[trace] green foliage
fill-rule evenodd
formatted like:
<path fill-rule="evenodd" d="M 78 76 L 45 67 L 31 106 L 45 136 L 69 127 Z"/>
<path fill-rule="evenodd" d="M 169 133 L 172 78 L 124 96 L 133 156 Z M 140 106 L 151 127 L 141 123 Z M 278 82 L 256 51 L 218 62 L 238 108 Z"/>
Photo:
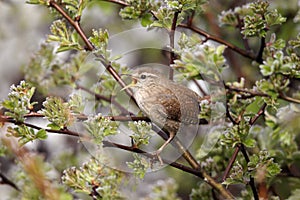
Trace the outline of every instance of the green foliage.
<path fill-rule="evenodd" d="M 68 13 L 72 18 L 77 20 L 77 18 L 81 17 L 82 13 L 84 9 L 91 0 L 62 0 L 61 3 L 66 6 L 65 7 L 68 12 Z"/>
<path fill-rule="evenodd" d="M 226 185 L 237 184 L 244 184 L 246 185 L 249 181 L 249 176 L 248 178 L 247 173 L 242 165 L 238 162 L 237 161 L 233 167 L 232 167 L 230 176 L 222 183 Z"/>
<path fill-rule="evenodd" d="M 4 114 L 14 119 L 18 122 L 24 122 L 24 116 L 30 112 L 33 108 L 34 104 L 36 104 L 36 102 L 31 102 L 31 99 L 34 94 L 35 90 L 36 89 L 29 84 L 24 81 L 21 81 L 19 85 L 15 86 L 16 85 L 12 85 L 10 89 L 10 93 L 8 95 L 8 99 L 1 102 L 1 106 L 6 109 L 9 110 L 4 113 Z"/>
<path fill-rule="evenodd" d="M 300 46 L 300 34 L 298 34 L 296 39 L 294 40 L 290 40 L 289 44 L 294 48 L 299 48 Z"/>
<path fill-rule="evenodd" d="M 130 137 L 132 138 L 134 145 L 137 145 L 135 146 L 140 147 L 141 145 L 145 145 L 149 144 L 149 141 L 151 137 L 150 132 L 152 131 L 151 128 L 152 128 L 151 124 L 144 121 L 135 121 L 133 122 L 129 122 L 128 124 L 129 128 L 133 131 L 133 133 Z"/>
<path fill-rule="evenodd" d="M 250 157 L 250 161 L 247 165 L 247 167 L 244 166 L 238 162 L 237 161 L 233 167 L 232 167 L 230 176 L 222 183 L 227 185 L 236 184 L 243 184 L 248 185 L 246 184 L 250 181 L 249 176 L 255 177 L 258 179 L 256 180 L 264 181 L 265 178 L 266 180 L 270 182 L 276 175 L 280 173 L 281 170 L 279 164 L 275 163 L 273 159 L 266 150 L 261 150 L 258 154 L 254 154 Z"/>
<path fill-rule="evenodd" d="M 210 186 L 204 183 L 202 183 L 197 187 L 199 188 L 193 188 L 191 193 L 190 195 L 190 199 L 193 200 L 203 199 L 204 200 L 208 200 L 213 198 L 213 195 L 211 191 L 212 191 Z"/>
<path fill-rule="evenodd" d="M 127 166 L 131 169 L 133 170 L 133 172 L 134 176 L 138 178 L 143 179 L 147 171 L 150 167 L 150 165 L 149 161 L 142 156 L 138 154 L 134 153 L 133 155 L 134 159 L 134 161 L 130 162 L 126 162 Z"/>
<path fill-rule="evenodd" d="M 48 94 L 50 90 L 58 86 L 62 86 L 67 85 L 75 88 L 75 82 L 82 78 L 92 67 L 90 63 L 86 62 L 86 58 L 90 55 L 86 52 L 80 52 L 71 56 L 69 60 L 63 61 L 54 53 L 54 47 L 49 44 L 42 44 L 39 51 L 33 56 L 28 64 L 23 67 L 23 71 L 25 75 L 25 79 L 34 86 L 43 94 Z"/>
<path fill-rule="evenodd" d="M 102 144 L 103 139 L 107 136 L 112 135 L 114 135 L 118 133 L 118 126 L 119 126 L 117 122 L 115 122 L 103 117 L 102 114 L 97 114 L 99 115 L 89 117 L 84 123 L 88 132 L 92 137 L 92 138 L 95 143 L 96 144 L 101 146 Z"/>
<path fill-rule="evenodd" d="M 270 28 L 270 27 L 275 25 L 279 25 L 285 22 L 287 18 L 283 17 L 278 13 L 277 9 L 269 9 L 269 2 L 265 1 L 255 1 L 257 2 L 250 3 L 241 7 L 237 7 L 233 10 L 223 11 L 219 17 L 219 21 L 221 25 L 228 25 L 236 27 L 240 25 L 239 20 L 242 19 L 243 21 L 241 29 L 241 33 L 246 37 L 251 37 L 255 36 L 262 37 L 266 37 L 267 32 Z"/>
<path fill-rule="evenodd" d="M 187 0 L 173 1 L 175 0 L 159 1 L 137 0 L 127 0 L 126 3 L 128 5 L 121 9 L 119 14 L 123 19 L 132 20 L 140 19 L 142 26 L 166 28 L 164 29 L 171 30 L 172 25 L 174 16 L 176 12 L 179 14 L 177 19 L 176 24 L 180 24 L 184 19 L 185 16 L 194 11 L 198 14 L 203 11 L 203 4 L 207 3 L 207 0 L 199 0 L 193 1 Z M 151 16 L 154 15 L 154 17 Z"/>
<path fill-rule="evenodd" d="M 64 184 L 71 188 L 76 192 L 84 193 L 91 196 L 95 199 L 106 199 L 104 200 L 113 199 L 124 199 L 120 191 L 120 187 L 122 184 L 122 179 L 124 175 L 118 171 L 114 170 L 103 165 L 99 160 L 95 159 L 91 159 L 91 160 L 83 164 L 80 168 L 72 167 L 67 169 L 63 172 L 62 181 Z"/>
<path fill-rule="evenodd" d="M 235 27 L 239 26 L 239 18 L 242 18 L 240 17 L 245 16 L 251 13 L 251 10 L 248 5 L 242 5 L 244 6 L 236 7 L 235 6 L 234 10 L 230 9 L 231 10 L 222 11 L 220 15 L 218 17 L 219 24 L 222 26 L 224 25 Z"/>
<path fill-rule="evenodd" d="M 26 3 L 31 4 L 37 4 L 42 5 L 49 6 L 49 0 L 27 0 Z"/>
<path fill-rule="evenodd" d="M 45 140 L 47 138 L 47 134 L 45 130 L 43 129 L 36 131 L 32 128 L 29 127 L 25 125 L 20 125 L 18 126 L 13 128 L 11 126 L 7 128 L 8 136 L 12 136 L 20 139 L 18 140 L 21 146 L 31 141 L 37 140 L 37 139 L 41 140 Z"/>
<path fill-rule="evenodd" d="M 278 51 L 271 57 L 267 57 L 267 58 L 263 65 L 260 65 L 261 72 L 263 76 L 270 76 L 273 74 L 277 74 L 288 75 L 291 77 L 299 78 L 300 77 L 300 73 L 298 69 L 297 71 L 296 63 L 292 62 L 292 61 L 288 56 L 284 56 L 282 51 Z"/>
<path fill-rule="evenodd" d="M 202 101 L 200 104 L 200 111 L 199 118 L 202 119 L 206 119 L 208 122 L 211 118 L 211 106 L 210 106 L 208 101 Z"/>
<path fill-rule="evenodd" d="M 256 175 L 260 176 L 264 176 L 267 178 L 272 178 L 279 174 L 281 170 L 279 165 L 278 164 L 274 162 L 273 158 L 271 158 L 268 152 L 269 151 L 263 150 L 256 154 L 255 154 L 250 157 L 250 161 L 248 164 L 248 169 L 254 177 Z"/>
<path fill-rule="evenodd" d="M 121 9 L 119 13 L 122 18 L 125 19 L 133 19 L 144 18 L 146 15 L 147 17 L 147 12 L 149 12 L 152 6 L 151 1 L 143 0 L 128 0 L 124 1 L 129 5 Z"/>
<path fill-rule="evenodd" d="M 225 133 L 221 136 L 221 140 L 220 141 L 222 145 L 229 145 L 233 147 L 234 147 L 239 144 L 242 143 L 247 147 L 254 147 L 255 145 L 255 141 L 253 138 L 249 137 L 248 138 L 250 126 L 249 123 L 243 120 L 238 124 L 228 128 Z"/>
<path fill-rule="evenodd" d="M 110 55 L 110 51 L 107 49 L 109 36 L 108 31 L 106 30 L 99 29 L 99 31 L 93 30 L 92 31 L 92 35 L 89 39 L 89 40 L 93 45 L 95 48 L 94 52 L 102 56 L 105 62 L 107 62 L 109 59 Z"/>
<path fill-rule="evenodd" d="M 78 94 L 72 94 L 70 97 L 69 102 L 68 100 L 68 105 L 70 109 L 73 114 L 81 114 L 83 112 L 85 105 L 83 103 L 82 95 Z"/>
<path fill-rule="evenodd" d="M 48 97 L 44 103 L 43 101 L 43 107 L 44 107 L 39 113 L 43 114 L 51 124 L 46 125 L 53 130 L 57 130 L 64 129 L 68 126 L 70 126 L 74 121 L 74 119 L 71 113 L 68 103 L 64 102 L 61 98 L 57 97 Z"/>
<path fill-rule="evenodd" d="M 57 52 L 61 52 L 71 50 L 81 50 L 85 49 L 79 44 L 79 36 L 77 32 L 67 27 L 66 22 L 62 20 L 57 20 L 53 22 L 50 29 L 52 34 L 48 36 L 47 42 L 57 42 L 59 43 L 59 47 L 57 50 Z"/>
<path fill-rule="evenodd" d="M 192 78 L 207 78 L 211 80 L 218 81 L 220 80 L 219 73 L 223 70 L 225 63 L 225 59 L 223 55 L 224 49 L 225 51 L 226 46 L 222 45 L 215 47 L 211 45 L 205 44 L 197 43 L 195 37 L 188 38 L 185 34 L 182 34 L 179 43 L 181 48 L 175 52 L 180 55 L 180 59 L 174 61 L 175 64 L 172 66 L 182 72 L 185 77 Z M 199 38 L 198 41 L 202 41 Z"/>
<path fill-rule="evenodd" d="M 272 131 L 269 133 L 272 140 L 277 141 L 276 143 L 270 143 L 273 145 L 269 147 L 271 155 L 277 157 L 281 162 L 288 163 L 292 163 L 296 158 L 299 151 L 296 139 L 298 135 L 299 135 L 297 131 L 299 127 L 297 122 L 300 118 L 299 111 L 299 107 L 290 105 L 291 106 L 286 106 L 279 109 L 276 116 L 269 114 L 271 113 L 266 112 L 265 121 L 266 119 L 266 124 Z"/>
<path fill-rule="evenodd" d="M 177 194 L 176 192 L 178 188 L 178 186 L 174 180 L 172 179 L 168 179 L 166 180 L 162 180 L 158 181 L 155 185 L 152 186 L 152 191 L 149 196 L 150 197 L 146 197 L 145 200 L 178 200 L 180 199 Z"/>

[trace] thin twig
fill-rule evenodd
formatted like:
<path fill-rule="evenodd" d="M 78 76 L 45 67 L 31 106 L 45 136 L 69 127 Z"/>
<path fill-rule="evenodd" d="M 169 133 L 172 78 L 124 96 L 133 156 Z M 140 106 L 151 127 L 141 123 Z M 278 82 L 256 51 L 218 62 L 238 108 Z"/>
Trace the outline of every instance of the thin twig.
<path fill-rule="evenodd" d="M 0 173 L 0 177 L 1 181 L 0 179 L 0 184 L 6 184 L 14 188 L 15 190 L 20 191 L 20 190 L 15 183 L 8 179 L 4 174 Z"/>
<path fill-rule="evenodd" d="M 121 112 L 121 116 L 123 114 L 133 114 L 131 113 L 125 108 L 120 104 L 113 98 L 110 98 L 96 93 L 85 87 L 78 84 L 76 84 L 76 88 L 79 89 L 80 89 L 92 95 L 97 99 L 95 100 L 103 100 L 107 102 L 109 102 L 116 106 Z"/>
<path fill-rule="evenodd" d="M 286 96 L 282 93 L 280 93 L 279 97 L 284 100 L 294 103 L 300 104 L 300 99 L 296 99 L 291 97 Z"/>
<path fill-rule="evenodd" d="M 128 6 L 129 4 L 123 1 L 119 0 L 105 0 L 105 1 L 113 3 L 124 6 Z"/>
<path fill-rule="evenodd" d="M 199 89 L 203 96 L 207 96 L 208 95 L 202 87 L 197 81 L 197 80 L 194 79 L 192 80 L 197 87 Z"/>
<path fill-rule="evenodd" d="M 200 29 L 194 26 L 190 26 L 186 24 L 180 24 L 179 27 L 186 28 L 187 28 L 205 37 L 207 41 L 208 40 L 212 40 L 225 45 L 229 48 L 245 57 L 249 58 L 253 60 L 257 59 L 256 58 L 254 54 L 245 50 L 242 49 L 220 38 L 215 36 L 211 35 L 203 30 Z"/>
<path fill-rule="evenodd" d="M 229 105 L 227 103 L 226 108 L 226 115 L 233 124 L 236 125 L 238 124 L 238 121 L 233 118 L 231 114 L 229 109 Z"/>
<path fill-rule="evenodd" d="M 263 60 L 262 56 L 263 58 L 263 53 L 264 49 L 266 46 L 265 37 L 262 37 L 261 39 L 261 43 L 259 51 L 255 60 L 259 63 L 262 64 Z"/>
<path fill-rule="evenodd" d="M 240 152 L 240 147 L 241 146 L 237 145 L 233 154 L 231 157 L 229 162 L 225 170 L 224 174 L 222 178 L 222 181 L 225 181 L 228 176 L 231 169 L 237 157 L 239 150 Z"/>
<path fill-rule="evenodd" d="M 265 102 L 261 107 L 258 112 L 255 116 L 251 118 L 250 123 L 250 125 L 253 125 L 258 119 L 262 114 L 264 114 L 265 109 L 267 105 Z"/>
<path fill-rule="evenodd" d="M 188 26 L 192 26 L 195 14 L 195 10 L 193 10 L 191 14 L 188 18 L 187 23 Z"/>
<path fill-rule="evenodd" d="M 254 179 L 251 175 L 250 177 L 250 181 L 249 182 L 253 195 L 255 200 L 259 200 L 259 198 L 257 190 L 255 184 Z M 240 149 L 247 163 L 251 162 L 250 161 L 249 157 L 248 156 L 247 152 L 244 145 L 242 144 L 240 144 Z"/>
<path fill-rule="evenodd" d="M 232 86 L 225 85 L 225 88 L 229 90 L 238 92 L 243 93 L 249 94 L 248 98 L 257 97 L 255 96 L 267 97 L 271 98 L 272 97 L 268 94 L 256 91 L 250 90 L 246 88 L 240 88 Z M 286 101 L 294 103 L 300 104 L 300 99 L 297 99 L 290 97 L 287 96 L 282 93 L 279 93 L 279 98 Z"/>
<path fill-rule="evenodd" d="M 170 47 L 170 58 L 169 65 L 172 66 L 170 65 L 174 64 L 175 56 L 174 50 L 175 40 L 175 32 L 177 25 L 177 21 L 179 13 L 177 10 L 174 14 L 174 15 L 172 23 L 171 30 L 169 31 Z M 170 67 L 169 74 L 169 79 L 172 80 L 173 80 L 174 71 L 172 67 Z"/>

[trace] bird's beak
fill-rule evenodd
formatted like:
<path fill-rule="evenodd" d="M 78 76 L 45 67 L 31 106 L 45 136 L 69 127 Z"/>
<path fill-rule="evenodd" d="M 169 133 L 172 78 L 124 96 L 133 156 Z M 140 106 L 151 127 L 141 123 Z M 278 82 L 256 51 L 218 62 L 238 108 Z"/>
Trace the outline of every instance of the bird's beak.
<path fill-rule="evenodd" d="M 137 79 L 133 76 L 130 74 L 122 74 L 123 77 L 123 75 L 130 76 L 132 78 L 132 82 L 120 90 L 123 91 L 129 88 L 134 87 L 135 87 L 136 83 L 137 83 Z"/>

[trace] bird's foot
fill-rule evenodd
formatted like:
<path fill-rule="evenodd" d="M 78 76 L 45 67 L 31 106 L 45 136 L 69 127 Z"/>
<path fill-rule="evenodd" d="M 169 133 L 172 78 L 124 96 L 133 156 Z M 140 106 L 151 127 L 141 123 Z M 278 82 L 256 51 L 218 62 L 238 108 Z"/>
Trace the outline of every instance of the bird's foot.
<path fill-rule="evenodd" d="M 156 151 L 153 153 L 153 158 L 158 160 L 162 166 L 164 163 L 160 155 L 161 154 L 161 150 L 160 149 Z"/>

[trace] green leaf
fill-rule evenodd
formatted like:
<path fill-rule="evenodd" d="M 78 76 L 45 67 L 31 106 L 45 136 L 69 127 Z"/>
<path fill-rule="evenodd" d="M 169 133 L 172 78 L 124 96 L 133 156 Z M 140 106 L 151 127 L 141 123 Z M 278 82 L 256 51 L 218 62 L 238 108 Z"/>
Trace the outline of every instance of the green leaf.
<path fill-rule="evenodd" d="M 37 103 L 35 102 L 31 102 L 31 99 L 34 94 L 35 90 L 36 89 L 29 84 L 24 81 L 21 81 L 19 85 L 15 86 L 16 85 L 12 85 L 10 89 L 10 93 L 8 95 L 8 99 L 1 102 L 1 104 L 4 108 L 8 110 L 4 114 L 7 116 L 11 117 L 17 121 L 18 122 L 24 122 L 24 116 L 30 112 L 33 108 L 33 106 Z"/>
<path fill-rule="evenodd" d="M 259 68 L 260 66 L 260 70 L 263 76 L 269 76 L 274 73 L 275 68 L 274 65 L 260 65 Z"/>
<path fill-rule="evenodd" d="M 54 130 L 64 129 L 66 127 L 72 124 L 74 120 L 69 107 L 67 103 L 64 103 L 62 99 L 58 97 L 48 97 L 45 102 L 42 103 L 44 107 L 39 113 L 43 114 L 48 120 L 51 123 L 47 126 Z"/>
<path fill-rule="evenodd" d="M 149 141 L 151 137 L 151 133 L 153 134 L 151 123 L 150 123 L 143 121 L 136 121 L 132 122 L 129 122 L 128 125 L 129 127 L 134 133 L 130 136 L 133 140 L 134 144 L 138 147 L 141 145 L 149 144 Z"/>
<path fill-rule="evenodd" d="M 141 19 L 141 25 L 144 27 L 146 27 L 153 23 L 152 16 L 150 13 L 146 13 L 148 14 L 143 15 Z"/>
<path fill-rule="evenodd" d="M 87 162 L 83 163 L 81 167 L 75 168 L 77 167 L 72 167 L 68 169 L 64 170 L 62 178 L 62 183 L 71 188 L 77 192 L 83 193 L 88 195 L 92 193 L 93 191 L 97 191 L 97 195 L 101 196 L 101 199 L 123 199 L 121 191 L 121 186 L 123 186 L 122 181 L 124 179 L 124 175 L 120 172 L 104 165 L 102 161 L 106 160 L 102 157 L 101 161 L 95 158 L 91 159 Z"/>
<path fill-rule="evenodd" d="M 107 30 L 105 30 L 99 29 L 98 31 L 93 29 L 92 32 L 92 36 L 89 37 L 89 41 L 92 43 L 95 48 L 94 52 L 97 53 L 101 54 L 101 58 L 103 55 L 103 58 L 106 60 L 104 61 L 108 61 L 110 56 L 110 51 L 107 49 L 108 45 L 109 34 Z"/>
<path fill-rule="evenodd" d="M 143 179 L 146 173 L 150 166 L 150 162 L 146 160 L 143 156 L 136 153 L 133 154 L 134 160 L 133 162 L 126 162 L 127 166 L 132 169 L 135 176 L 141 179 Z"/>
<path fill-rule="evenodd" d="M 57 42 L 59 43 L 59 47 L 57 50 L 57 52 L 61 52 L 71 50 L 81 50 L 85 49 L 79 44 L 79 38 L 78 33 L 70 28 L 67 28 L 65 21 L 61 20 L 57 20 L 53 22 L 50 28 L 51 34 L 53 35 L 48 35 L 47 42 Z"/>
<path fill-rule="evenodd" d="M 252 148 L 255 147 L 256 143 L 256 140 L 252 138 L 248 138 L 244 140 L 243 143 L 246 147 Z"/>
<path fill-rule="evenodd" d="M 40 129 L 39 132 L 38 130 L 36 134 L 37 138 L 38 138 L 42 140 L 47 139 L 47 135 L 48 136 L 46 131 L 44 129 Z"/>
<path fill-rule="evenodd" d="M 29 127 L 25 125 L 20 125 L 18 126 L 13 128 L 8 126 L 7 131 L 8 132 L 7 136 L 12 136 L 18 138 L 20 145 L 24 145 L 29 142 L 38 139 L 43 140 L 47 138 L 47 134 L 45 130 L 42 129 L 38 131 L 36 131 L 32 128 Z"/>
<path fill-rule="evenodd" d="M 31 4 L 37 4 L 42 5 L 49 6 L 49 1 L 47 0 L 27 0 L 26 3 Z"/>
<path fill-rule="evenodd" d="M 113 121 L 110 120 L 103 117 L 102 116 L 100 112 L 98 115 L 89 117 L 88 120 L 85 121 L 84 124 L 88 132 L 92 137 L 94 141 L 97 145 L 102 146 L 102 142 L 104 138 L 110 135 L 114 135 L 118 133 L 119 133 L 118 128 L 119 124 L 117 122 Z"/>

